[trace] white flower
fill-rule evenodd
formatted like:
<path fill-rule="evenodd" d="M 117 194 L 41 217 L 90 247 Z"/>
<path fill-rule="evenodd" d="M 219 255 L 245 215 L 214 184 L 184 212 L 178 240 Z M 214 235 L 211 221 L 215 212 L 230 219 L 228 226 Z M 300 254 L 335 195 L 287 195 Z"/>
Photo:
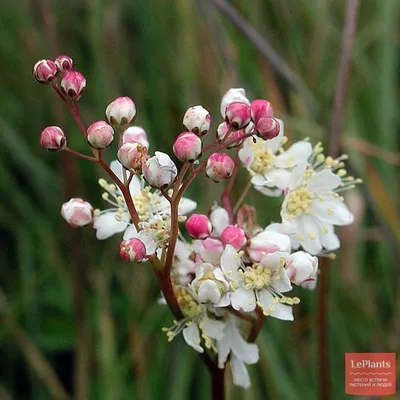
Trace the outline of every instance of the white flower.
<path fill-rule="evenodd" d="M 104 179 L 100 179 L 99 184 L 105 191 L 103 198 L 114 207 L 101 211 L 96 210 L 93 226 L 96 230 L 96 237 L 100 240 L 106 239 L 117 233 L 123 232 L 129 228 L 128 234 L 124 235 L 124 241 L 136 232 L 136 228 L 131 223 L 131 217 L 121 192 L 116 185 L 107 183 Z M 167 200 L 163 197 L 159 191 L 151 189 L 145 186 L 145 182 L 135 175 L 132 180 L 129 187 L 132 199 L 139 216 L 140 220 L 144 227 L 152 225 L 169 230 L 169 225 L 170 206 Z M 179 214 L 184 215 L 194 210 L 197 205 L 194 201 L 183 198 L 179 205 Z M 113 171 L 122 182 L 124 170 L 122 166 L 118 161 L 114 161 L 109 165 Z M 163 233 L 162 229 L 159 233 Z"/>
<path fill-rule="evenodd" d="M 248 388 L 250 385 L 250 380 L 246 365 L 247 364 L 254 364 L 258 362 L 259 358 L 259 353 L 258 346 L 255 344 L 246 342 L 242 336 L 234 321 L 230 319 L 226 322 L 226 325 L 223 337 L 217 340 L 218 362 L 218 367 L 223 369 L 230 353 L 230 360 L 233 379 L 233 383 L 237 386 Z"/>
<path fill-rule="evenodd" d="M 203 304 L 209 303 L 216 307 L 223 307 L 228 306 L 230 302 L 229 297 L 229 283 L 225 280 L 224 274 L 220 268 L 216 268 L 212 265 L 208 263 L 201 263 L 196 266 L 195 273 L 196 276 L 189 286 L 197 296 L 199 302 Z"/>
<path fill-rule="evenodd" d="M 303 286 L 303 284 L 309 285 L 312 282 L 316 281 L 316 276 L 318 268 L 318 258 L 307 253 L 303 251 L 298 251 L 286 257 L 285 267 L 287 271 L 289 277 L 292 283 L 296 285 Z"/>
<path fill-rule="evenodd" d="M 231 303 L 232 307 L 237 310 L 247 312 L 253 311 L 257 306 L 261 307 L 265 315 L 271 316 L 283 320 L 293 320 L 292 306 L 300 301 L 296 298 L 290 298 L 281 294 L 291 290 L 292 288 L 289 277 L 285 268 L 285 260 L 289 253 L 277 252 L 267 254 L 262 258 L 260 262 L 245 267 L 235 251 L 231 246 L 227 246 L 222 257 L 221 267 L 225 275 L 230 281 L 230 286 L 237 289 L 230 293 Z"/>
<path fill-rule="evenodd" d="M 280 196 L 285 189 L 289 186 L 290 172 L 296 165 L 306 162 L 312 153 L 312 147 L 310 143 L 305 141 L 300 141 L 294 144 L 286 151 L 281 151 L 281 148 L 286 141 L 284 134 L 284 126 L 282 121 L 278 120 L 280 127 L 280 132 L 278 136 L 269 140 L 263 140 L 259 138 L 249 138 L 244 141 L 243 147 L 239 152 L 239 157 L 245 168 L 249 171 L 252 176 L 251 181 L 256 189 L 266 195 L 271 196 Z"/>
<path fill-rule="evenodd" d="M 342 178 L 327 168 L 316 171 L 305 164 L 300 164 L 294 168 L 290 176 L 289 189 L 283 203 L 281 214 L 282 220 L 297 234 L 291 236 L 293 247 L 297 248 L 300 245 L 308 252 L 315 255 L 320 253 L 323 248 L 330 251 L 337 249 L 340 245 L 339 239 L 334 232 L 334 225 L 347 225 L 352 223 L 354 219 L 353 214 L 349 211 L 342 198 L 337 192 L 345 188 L 345 183 L 342 183 Z"/>

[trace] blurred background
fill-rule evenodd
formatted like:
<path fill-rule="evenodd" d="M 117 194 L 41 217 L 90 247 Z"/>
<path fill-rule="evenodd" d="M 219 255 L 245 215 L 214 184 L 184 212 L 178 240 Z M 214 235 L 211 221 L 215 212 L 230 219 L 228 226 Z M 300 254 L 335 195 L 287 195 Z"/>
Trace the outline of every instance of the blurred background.
<path fill-rule="evenodd" d="M 87 77 L 87 91 L 78 103 L 86 125 L 103 118 L 106 105 L 119 95 L 132 96 L 139 110 L 136 124 L 147 129 L 152 150 L 170 151 L 175 137 L 181 132 L 182 116 L 189 106 L 200 104 L 212 112 L 214 132 L 219 122 L 219 104 L 222 94 L 231 87 L 245 87 L 249 98 L 265 98 L 273 103 L 276 116 L 285 121 L 285 130 L 290 142 L 306 137 L 327 143 L 346 5 L 343 0 L 177 0 L 173 1 L 129 0 L 4 0 L 0 2 L 0 226 L 1 241 L 0 294 L 0 399 L 115 399 L 209 399 L 209 378 L 206 370 L 180 336 L 169 345 L 160 328 L 171 325 L 172 317 L 166 308 L 157 304 L 158 288 L 148 265 L 125 264 L 118 257 L 119 236 L 100 243 L 91 228 L 73 230 L 60 218 L 60 205 L 71 197 L 83 197 L 99 208 L 105 207 L 97 181 L 102 173 L 96 166 L 67 154 L 45 153 L 39 146 L 39 132 L 48 125 L 60 125 L 68 134 L 69 146 L 86 153 L 87 147 L 65 108 L 50 89 L 33 81 L 31 69 L 36 60 L 66 54 L 74 58 L 76 69 Z M 334 400 L 349 397 L 344 394 L 344 353 L 349 352 L 399 352 L 400 259 L 399 174 L 399 0 L 372 0 L 361 2 L 351 64 L 340 148 L 351 156 L 350 171 L 365 181 L 346 198 L 357 219 L 356 224 L 339 230 L 343 246 L 336 260 L 329 265 L 328 332 L 331 394 Z M 233 387 L 228 373 L 228 399 L 318 399 L 317 292 L 297 291 L 302 300 L 292 324 L 268 318 L 257 341 L 262 356 L 258 365 L 249 367 L 253 385 L 247 392 Z M 199 212 L 206 212 L 224 187 L 200 178 L 191 186 L 187 196 L 199 201 Z M 279 203 L 253 191 L 246 202 L 256 206 L 262 225 L 279 220 Z M 242 170 L 238 182 L 244 185 L 248 174 Z M 112 149 L 106 157 L 115 158 Z M 258 42 L 251 41 L 255 32 Z"/>

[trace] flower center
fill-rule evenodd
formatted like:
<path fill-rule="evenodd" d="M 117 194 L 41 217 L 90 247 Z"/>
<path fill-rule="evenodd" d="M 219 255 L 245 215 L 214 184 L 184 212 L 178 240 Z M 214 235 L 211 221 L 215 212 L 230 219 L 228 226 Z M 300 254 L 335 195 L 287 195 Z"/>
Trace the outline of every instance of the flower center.
<path fill-rule="evenodd" d="M 288 195 L 286 208 L 289 214 L 290 218 L 294 219 L 294 218 L 302 216 L 304 214 L 308 214 L 312 211 L 310 207 L 314 196 L 306 187 L 302 187 L 290 192 Z"/>
<path fill-rule="evenodd" d="M 224 295 L 227 291 L 222 282 L 216 278 L 212 270 L 208 270 L 203 274 L 202 278 L 199 279 L 196 284 L 195 287 L 196 292 L 198 292 L 199 288 L 200 288 L 201 284 L 207 280 L 210 280 L 216 284 L 222 296 L 223 295 Z"/>
<path fill-rule="evenodd" d="M 191 293 L 187 290 L 183 288 L 175 288 L 175 293 L 178 303 L 183 314 L 191 319 L 203 313 L 203 310 L 201 306 L 195 299 Z"/>
<path fill-rule="evenodd" d="M 151 216 L 153 209 L 159 207 L 161 203 L 160 200 L 160 196 L 154 193 L 150 192 L 150 188 L 144 188 L 140 193 L 133 197 L 133 201 L 137 211 L 141 220 L 147 220 Z"/>
<path fill-rule="evenodd" d="M 253 152 L 254 156 L 254 160 L 252 163 L 250 168 L 256 173 L 262 174 L 269 170 L 272 167 L 276 157 L 271 150 L 265 150 L 264 147 L 263 141 L 257 141 L 252 147 Z"/>
<path fill-rule="evenodd" d="M 248 290 L 260 290 L 267 287 L 271 284 L 271 277 L 272 273 L 270 269 L 264 267 L 260 264 L 254 264 L 253 267 L 248 267 L 244 273 L 244 288 Z"/>

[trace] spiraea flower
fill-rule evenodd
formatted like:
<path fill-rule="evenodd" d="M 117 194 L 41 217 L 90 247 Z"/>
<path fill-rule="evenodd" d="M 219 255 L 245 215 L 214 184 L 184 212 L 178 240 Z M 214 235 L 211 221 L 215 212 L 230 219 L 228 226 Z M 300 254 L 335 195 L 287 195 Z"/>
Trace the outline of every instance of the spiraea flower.
<path fill-rule="evenodd" d="M 123 136 L 123 143 L 130 142 L 136 142 L 149 149 L 149 143 L 146 131 L 141 127 L 135 126 L 130 126 L 124 131 Z"/>
<path fill-rule="evenodd" d="M 86 80 L 84 76 L 80 73 L 76 71 L 68 71 L 63 77 L 60 85 L 62 93 L 68 97 L 73 101 L 78 101 L 82 95 L 86 88 Z"/>
<path fill-rule="evenodd" d="M 49 126 L 44 129 L 41 133 L 40 138 L 40 146 L 49 151 L 55 151 L 53 152 L 62 151 L 66 147 L 67 141 L 64 133 L 60 127 L 54 126 Z"/>
<path fill-rule="evenodd" d="M 79 198 L 72 198 L 67 202 L 62 205 L 61 210 L 61 214 L 63 218 L 67 221 L 70 226 L 75 227 L 82 227 L 92 223 L 93 219 L 93 208 L 90 203 Z"/>
<path fill-rule="evenodd" d="M 126 96 L 124 97 L 119 97 L 109 104 L 106 109 L 106 116 L 108 120 L 112 125 L 127 126 L 131 124 L 135 121 L 136 117 L 136 106 L 132 99 Z"/>
<path fill-rule="evenodd" d="M 97 149 L 103 149 L 109 146 L 113 142 L 114 136 L 114 131 L 112 127 L 104 121 L 97 121 L 89 126 L 87 130 L 87 140 L 89 144 L 93 147 Z"/>
<path fill-rule="evenodd" d="M 67 72 L 73 70 L 74 66 L 74 63 L 72 59 L 68 56 L 64 55 L 61 55 L 56 58 L 54 62 L 57 68 L 58 72 L 61 77 Z"/>
<path fill-rule="evenodd" d="M 255 189 L 266 195 L 273 196 L 280 196 L 288 187 L 292 169 L 299 164 L 306 163 L 312 152 L 312 147 L 310 143 L 306 141 L 301 141 L 294 144 L 284 152 L 282 147 L 286 142 L 284 135 L 283 123 L 280 120 L 280 131 L 278 136 L 270 140 L 265 140 L 258 138 L 249 138 L 244 141 L 243 147 L 239 152 L 239 157 L 244 166 L 250 173 L 252 177 L 251 181 Z"/>
<path fill-rule="evenodd" d="M 339 239 L 334 232 L 334 226 L 350 225 L 354 219 L 339 192 L 353 187 L 359 181 L 347 176 L 347 172 L 343 169 L 345 156 L 334 160 L 324 157 L 319 152 L 313 165 L 301 163 L 292 170 L 290 177 L 288 190 L 282 205 L 281 216 L 284 224 L 290 228 L 292 233 L 292 243 L 295 248 L 302 246 L 304 250 L 314 255 L 318 254 L 324 249 L 329 251 L 336 250 L 340 245 Z M 314 151 L 319 151 L 320 145 Z"/>
<path fill-rule="evenodd" d="M 200 138 L 195 134 L 191 132 L 182 132 L 176 139 L 173 146 L 173 151 L 176 157 L 180 160 L 184 162 L 192 162 L 196 160 L 200 157 L 202 149 L 202 142 Z"/>
<path fill-rule="evenodd" d="M 183 126 L 187 131 L 191 131 L 197 135 L 201 136 L 205 135 L 209 131 L 211 122 L 211 117 L 209 111 L 208 111 L 200 105 L 192 107 L 190 107 L 186 112 L 183 119 Z"/>
<path fill-rule="evenodd" d="M 57 66 L 53 61 L 44 59 L 37 62 L 33 67 L 32 73 L 34 77 L 39 83 L 46 84 L 50 84 L 56 79 L 58 72 Z"/>
<path fill-rule="evenodd" d="M 143 174 L 144 178 L 149 185 L 156 188 L 162 188 L 167 186 L 171 184 L 175 179 L 177 175 L 177 168 L 175 164 L 167 154 L 160 152 L 155 152 L 155 155 L 147 160 L 143 165 Z"/>

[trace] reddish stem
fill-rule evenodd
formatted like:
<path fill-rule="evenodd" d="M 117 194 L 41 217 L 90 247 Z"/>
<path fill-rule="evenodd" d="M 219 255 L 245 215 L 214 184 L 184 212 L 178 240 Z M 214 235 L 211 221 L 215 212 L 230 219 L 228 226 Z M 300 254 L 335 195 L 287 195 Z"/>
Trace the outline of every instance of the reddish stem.
<path fill-rule="evenodd" d="M 68 147 L 65 147 L 64 150 L 65 151 L 69 153 L 73 154 L 78 157 L 92 162 L 98 162 L 97 158 L 89 156 L 86 155 L 79 152 Z"/>
<path fill-rule="evenodd" d="M 232 206 L 231 197 L 231 192 L 233 188 L 237 175 L 239 167 L 239 162 L 238 151 L 237 149 L 235 161 L 235 166 L 232 175 L 229 179 L 226 188 L 223 193 L 221 198 L 221 202 L 223 206 L 227 211 L 229 216 L 229 220 L 232 225 L 234 221 L 234 211 Z"/>

